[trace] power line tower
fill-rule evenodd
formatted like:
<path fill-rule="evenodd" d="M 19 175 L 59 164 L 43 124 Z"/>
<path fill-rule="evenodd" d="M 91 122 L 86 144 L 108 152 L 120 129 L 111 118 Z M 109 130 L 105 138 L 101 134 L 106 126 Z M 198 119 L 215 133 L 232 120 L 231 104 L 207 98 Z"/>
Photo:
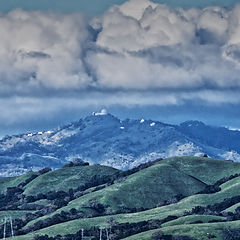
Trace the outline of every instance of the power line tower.
<path fill-rule="evenodd" d="M 5 215 L 5 218 L 3 220 L 3 240 L 7 239 L 6 238 L 7 223 L 10 223 L 11 235 L 12 238 L 14 238 L 13 222 L 13 221 L 11 216 L 7 218 Z"/>
<path fill-rule="evenodd" d="M 7 239 L 6 238 L 6 229 L 7 219 L 5 216 L 4 221 L 4 225 L 3 236 L 3 240 Z"/>
<path fill-rule="evenodd" d="M 107 240 L 110 240 L 108 228 L 100 227 L 99 230 L 100 230 L 99 235 L 100 233 L 99 239 L 102 240 L 103 240 L 104 232 L 105 229 L 106 236 L 105 236 Z"/>
<path fill-rule="evenodd" d="M 13 224 L 13 221 L 11 215 L 10 217 L 9 221 L 10 220 L 11 234 L 12 238 L 14 238 Z"/>

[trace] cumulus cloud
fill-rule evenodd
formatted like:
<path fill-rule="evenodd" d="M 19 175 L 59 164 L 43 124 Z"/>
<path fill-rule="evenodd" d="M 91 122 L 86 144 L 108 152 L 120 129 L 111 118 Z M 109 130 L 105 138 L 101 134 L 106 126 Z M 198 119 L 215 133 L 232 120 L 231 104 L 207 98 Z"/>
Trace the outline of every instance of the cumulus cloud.
<path fill-rule="evenodd" d="M 240 6 L 227 10 L 220 7 L 210 7 L 203 9 L 191 9 L 187 10 L 179 9 L 173 9 L 164 5 L 155 4 L 147 0 L 133 0 L 119 7 L 113 7 L 99 19 L 97 27 L 101 29 L 96 42 L 97 45 L 112 52 L 111 54 L 105 52 L 89 53 L 89 61 L 95 73 L 99 78 L 98 84 L 105 87 L 135 89 L 170 89 L 174 90 L 179 89 L 206 89 L 239 88 L 240 84 L 239 77 L 239 45 L 237 41 L 232 39 L 238 39 L 238 31 L 240 24 L 239 18 Z M 100 66 L 104 61 L 104 67 Z M 136 8 L 132 8 L 133 4 Z"/>
<path fill-rule="evenodd" d="M 78 101 L 87 101 L 89 95 L 89 101 L 100 101 L 95 93 L 101 93 L 110 104 L 144 103 L 159 102 L 166 104 L 176 104 L 190 98 L 214 103 L 219 102 L 233 102 L 233 98 L 221 97 L 233 90 L 238 91 L 240 84 L 239 76 L 240 72 L 240 5 L 230 9 L 218 7 L 210 7 L 203 9 L 174 9 L 164 5 L 154 3 L 148 0 L 131 0 L 121 5 L 112 7 L 101 16 L 86 20 L 81 14 L 65 14 L 45 12 L 28 12 L 18 9 L 8 13 L 0 15 L 0 85 L 0 97 L 14 96 L 37 97 L 62 97 L 68 98 L 74 96 Z M 163 96 L 170 101 L 156 101 L 155 96 Z M 120 97 L 119 93 L 123 94 L 126 100 Z M 150 98 L 152 93 L 154 99 Z"/>
<path fill-rule="evenodd" d="M 97 40 L 97 45 L 116 51 L 136 51 L 157 46 L 166 46 L 181 43 L 189 43 L 194 37 L 194 24 L 191 22 L 186 20 L 181 16 L 176 13 L 176 11 L 166 6 L 153 4 L 149 1 L 141 1 L 135 0 L 126 3 L 127 6 L 130 5 L 134 10 L 134 6 L 139 6 L 132 14 L 127 7 L 125 9 L 125 3 L 122 7 L 115 7 L 111 9 L 102 17 L 101 22 L 102 31 L 100 33 Z M 138 8 L 143 9 L 145 11 L 138 11 Z"/>
<path fill-rule="evenodd" d="M 89 35 L 84 18 L 78 14 L 67 15 L 39 12 L 26 12 L 19 9 L 11 12 L 5 15 L 0 15 L 0 34 L 1 38 L 0 57 L 0 81 L 5 92 L 13 89 L 17 92 L 24 92 L 32 89 L 51 88 L 63 89 L 72 88 L 80 88 L 86 84 L 89 80 L 89 76 L 85 73 L 83 64 L 80 57 L 82 53 L 84 41 L 87 41 Z"/>

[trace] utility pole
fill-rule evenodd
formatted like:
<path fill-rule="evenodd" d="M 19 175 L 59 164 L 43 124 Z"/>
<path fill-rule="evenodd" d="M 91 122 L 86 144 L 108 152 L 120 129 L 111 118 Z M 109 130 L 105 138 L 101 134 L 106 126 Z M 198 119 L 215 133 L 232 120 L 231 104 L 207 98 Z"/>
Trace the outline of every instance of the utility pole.
<path fill-rule="evenodd" d="M 100 236 L 99 240 L 102 240 L 102 228 L 100 228 Z"/>
<path fill-rule="evenodd" d="M 3 240 L 7 239 L 6 238 L 6 228 L 7 218 L 5 216 L 4 223 L 4 227 L 3 236 Z"/>
<path fill-rule="evenodd" d="M 13 224 L 12 217 L 10 215 L 10 219 L 11 233 L 13 239 L 14 237 Z"/>
<path fill-rule="evenodd" d="M 106 234 L 107 240 L 110 240 L 109 237 L 108 229 L 106 227 L 105 231 L 106 229 Z"/>
<path fill-rule="evenodd" d="M 84 229 L 81 229 L 81 240 L 84 240 Z"/>

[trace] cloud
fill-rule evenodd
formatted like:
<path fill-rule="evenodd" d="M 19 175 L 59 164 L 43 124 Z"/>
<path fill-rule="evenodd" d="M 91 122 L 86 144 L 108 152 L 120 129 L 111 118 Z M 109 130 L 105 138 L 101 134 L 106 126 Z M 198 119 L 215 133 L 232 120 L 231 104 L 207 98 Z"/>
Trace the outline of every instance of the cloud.
<path fill-rule="evenodd" d="M 97 41 L 97 45 L 107 48 L 114 51 L 137 51 L 156 46 L 167 46 L 180 43 L 186 43 L 191 41 L 194 37 L 194 24 L 186 20 L 181 16 L 177 14 L 175 10 L 163 5 L 152 4 L 150 1 L 142 0 L 139 3 L 138 0 L 132 0 L 134 1 L 128 2 L 120 7 L 114 7 L 104 14 L 101 20 L 101 26 L 102 30 L 99 35 Z M 135 10 L 133 6 L 139 6 Z M 133 9 L 136 11 L 131 11 L 128 9 Z M 141 9 L 141 11 L 137 10 Z"/>
<path fill-rule="evenodd" d="M 219 89 L 230 88 L 239 89 L 240 85 L 239 77 L 240 70 L 239 68 L 240 54 L 238 31 L 240 24 L 239 18 L 240 14 L 240 7 L 237 6 L 233 9 L 227 9 L 219 7 L 210 7 L 203 9 L 191 9 L 187 10 L 179 9 L 173 9 L 165 5 L 156 4 L 146 0 L 132 0 L 120 6 L 113 7 L 95 22 L 94 26 L 99 32 L 96 42 L 97 46 L 107 50 L 104 52 L 88 52 L 88 63 L 91 67 L 92 71 L 98 80 L 96 86 L 100 88 L 116 88 L 132 90 L 169 89 L 169 91 L 174 91 L 182 89 L 209 89 L 218 91 Z"/>
<path fill-rule="evenodd" d="M 79 14 L 66 15 L 40 12 L 28 12 L 18 9 L 0 17 L 0 34 L 1 38 L 0 63 L 0 84 L 1 82 L 3 92 L 15 90 L 18 93 L 31 91 L 33 89 L 41 91 L 42 88 L 54 88 L 58 89 L 79 88 L 83 87 L 90 79 L 84 70 L 84 66 L 80 57 L 83 50 L 83 44 L 88 38 L 87 24 L 83 16 Z"/>
<path fill-rule="evenodd" d="M 61 98 L 65 100 L 74 97 L 79 102 L 96 102 L 104 99 L 105 104 L 138 104 L 142 105 L 154 102 L 161 104 L 179 104 L 190 98 L 212 103 L 235 102 L 231 97 L 223 97 L 230 93 L 235 97 L 235 92 L 240 90 L 240 23 L 240 5 L 230 9 L 218 7 L 208 7 L 204 9 L 189 9 L 173 8 L 146 0 L 131 0 L 119 6 L 113 6 L 101 16 L 90 19 L 86 18 L 80 13 L 68 14 L 34 11 L 24 11 L 19 9 L 0 15 L 0 85 L 0 98 L 17 97 L 54 99 Z M 166 102 L 162 101 L 162 95 Z M 158 95 L 159 101 L 155 100 Z M 96 97 L 100 94 L 101 98 Z"/>

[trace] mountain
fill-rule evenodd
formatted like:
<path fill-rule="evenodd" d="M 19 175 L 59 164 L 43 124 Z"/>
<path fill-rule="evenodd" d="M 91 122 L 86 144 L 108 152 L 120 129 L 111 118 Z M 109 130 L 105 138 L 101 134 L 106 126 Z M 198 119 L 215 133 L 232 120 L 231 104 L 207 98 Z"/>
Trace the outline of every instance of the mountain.
<path fill-rule="evenodd" d="M 102 164 L 120 169 L 126 169 L 134 167 L 142 163 L 159 158 L 163 158 L 175 156 L 199 156 L 206 154 L 212 157 L 240 161 L 240 131 L 234 131 L 224 128 L 208 126 L 201 122 L 195 121 L 190 121 L 177 125 L 172 125 L 150 120 L 133 120 L 129 119 L 122 121 L 105 111 L 102 111 L 75 122 L 52 131 L 38 132 L 5 137 L 0 142 L 0 176 L 11 176 L 18 175 L 30 170 L 38 170 L 44 167 L 58 168 L 67 162 L 81 159 L 88 162 Z"/>

